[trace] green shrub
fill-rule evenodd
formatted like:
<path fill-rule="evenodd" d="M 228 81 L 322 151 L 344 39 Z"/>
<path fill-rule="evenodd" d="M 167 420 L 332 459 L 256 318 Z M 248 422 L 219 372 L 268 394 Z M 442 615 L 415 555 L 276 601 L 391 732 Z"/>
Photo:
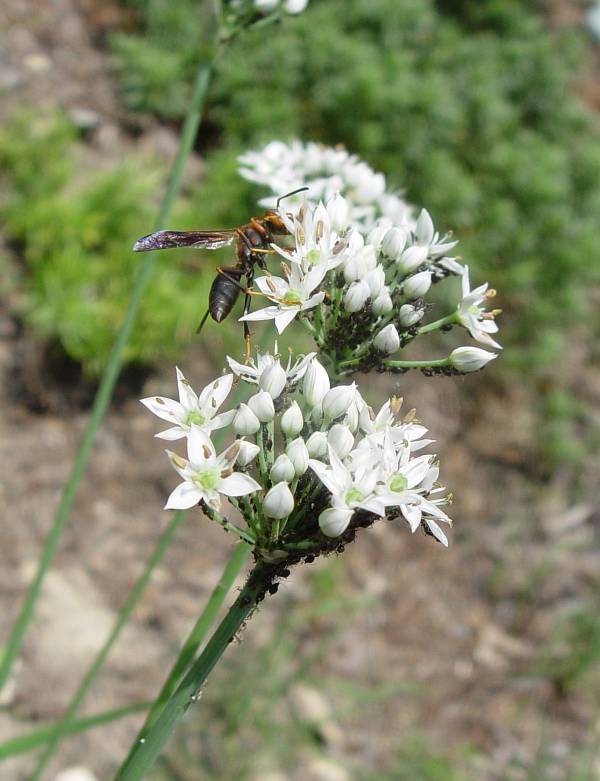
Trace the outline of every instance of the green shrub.
<path fill-rule="evenodd" d="M 4 128 L 0 136 L 0 158 L 5 194 L 0 210 L 6 236 L 15 243 L 22 261 L 19 313 L 38 335 L 59 341 L 68 355 L 81 363 L 89 375 L 101 371 L 122 319 L 140 258 L 130 252 L 134 240 L 151 229 L 159 180 L 157 165 L 147 160 L 133 159 L 107 171 L 79 171 L 80 163 L 74 130 L 63 117 L 46 118 L 22 117 Z M 173 357 L 181 345 L 189 342 L 202 315 L 213 270 L 202 273 L 182 266 L 176 252 L 159 255 L 157 269 L 150 283 L 125 358 L 128 363 L 153 363 L 162 356 Z"/>

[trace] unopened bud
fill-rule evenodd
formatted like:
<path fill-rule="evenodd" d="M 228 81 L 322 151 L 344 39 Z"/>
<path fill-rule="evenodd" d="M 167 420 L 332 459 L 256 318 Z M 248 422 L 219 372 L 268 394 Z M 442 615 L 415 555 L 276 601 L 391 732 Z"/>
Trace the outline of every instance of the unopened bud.
<path fill-rule="evenodd" d="M 303 383 L 303 394 L 307 404 L 311 407 L 318 405 L 330 388 L 330 382 L 327 372 L 317 359 L 313 358 L 305 372 Z"/>
<path fill-rule="evenodd" d="M 383 288 L 377 297 L 372 302 L 372 310 L 375 315 L 380 316 L 389 313 L 393 308 L 393 302 L 387 288 Z"/>
<path fill-rule="evenodd" d="M 236 460 L 236 464 L 241 467 L 244 467 L 251 463 L 257 455 L 260 449 L 256 444 L 242 440 L 241 441 L 238 456 Z"/>
<path fill-rule="evenodd" d="M 333 420 L 346 413 L 356 396 L 356 386 L 354 382 L 350 385 L 333 387 L 324 397 L 322 405 L 323 413 L 326 418 Z"/>
<path fill-rule="evenodd" d="M 309 453 L 307 447 L 304 441 L 300 436 L 287 445 L 286 449 L 286 453 L 293 465 L 296 476 L 302 476 L 308 467 Z"/>
<path fill-rule="evenodd" d="M 392 259 L 396 259 L 400 256 L 404 249 L 408 238 L 406 230 L 400 227 L 392 227 L 384 236 L 381 246 L 381 251 L 384 256 Z"/>
<path fill-rule="evenodd" d="M 405 298 L 411 300 L 424 297 L 431 287 L 431 273 L 428 271 L 422 271 L 406 279 L 403 284 L 402 291 Z"/>
<path fill-rule="evenodd" d="M 324 535 L 331 537 L 337 537 L 345 531 L 353 515 L 353 511 L 348 509 L 340 508 L 328 508 L 319 514 L 319 526 Z"/>
<path fill-rule="evenodd" d="M 327 435 L 325 432 L 317 431 L 310 435 L 310 436 L 306 442 L 307 449 L 311 458 L 317 458 L 326 454 L 327 452 Z"/>
<path fill-rule="evenodd" d="M 275 412 L 272 396 L 266 391 L 262 391 L 252 396 L 248 401 L 248 406 L 257 417 L 261 423 L 267 423 L 273 420 Z"/>
<path fill-rule="evenodd" d="M 339 234 L 343 233 L 346 229 L 348 222 L 349 209 L 345 198 L 338 193 L 336 193 L 327 203 L 327 211 L 329 215 L 331 225 L 334 231 Z"/>
<path fill-rule="evenodd" d="M 420 245 L 414 245 L 404 250 L 396 262 L 398 269 L 403 273 L 408 274 L 412 272 L 426 261 L 428 254 L 428 248 Z"/>
<path fill-rule="evenodd" d="M 285 387 L 286 381 L 286 373 L 278 360 L 264 369 L 260 375 L 259 384 L 259 389 L 268 392 L 272 399 L 277 399 Z"/>
<path fill-rule="evenodd" d="M 352 313 L 356 312 L 362 309 L 370 295 L 369 287 L 363 279 L 352 283 L 346 292 L 343 300 L 344 306 L 347 312 Z"/>
<path fill-rule="evenodd" d="M 284 453 L 278 456 L 273 465 L 270 471 L 270 478 L 272 483 L 276 484 L 280 482 L 290 482 L 295 476 L 295 471 L 294 466 L 288 455 Z"/>
<path fill-rule="evenodd" d="M 294 507 L 294 499 L 287 482 L 281 481 L 271 488 L 264 497 L 262 510 L 265 516 L 275 519 L 282 519 L 288 517 Z"/>
<path fill-rule="evenodd" d="M 409 328 L 419 322 L 424 317 L 424 310 L 416 307 L 410 304 L 401 305 L 399 312 L 399 324 L 405 328 Z"/>
<path fill-rule="evenodd" d="M 376 349 L 389 355 L 396 353 L 400 346 L 400 338 L 397 330 L 394 325 L 390 323 L 381 330 L 376 336 L 373 341 L 373 344 Z"/>
<path fill-rule="evenodd" d="M 367 272 L 365 277 L 365 281 L 368 285 L 371 298 L 377 297 L 384 287 L 385 283 L 385 273 L 382 266 L 378 265 L 373 269 Z"/>
<path fill-rule="evenodd" d="M 293 401 L 289 408 L 283 413 L 281 420 L 281 430 L 288 436 L 293 437 L 298 435 L 303 428 L 304 422 L 302 412 L 297 402 Z"/>
<path fill-rule="evenodd" d="M 458 371 L 465 373 L 478 371 L 491 361 L 498 355 L 476 347 L 465 346 L 454 349 L 449 357 L 450 365 Z"/>
<path fill-rule="evenodd" d="M 253 411 L 245 404 L 241 403 L 233 421 L 233 427 L 235 432 L 239 435 L 243 436 L 256 433 L 260 427 L 260 421 Z"/>
<path fill-rule="evenodd" d="M 354 444 L 354 438 L 350 430 L 346 425 L 340 424 L 334 424 L 329 431 L 327 435 L 327 440 L 332 449 L 340 459 L 344 459 L 350 452 Z"/>

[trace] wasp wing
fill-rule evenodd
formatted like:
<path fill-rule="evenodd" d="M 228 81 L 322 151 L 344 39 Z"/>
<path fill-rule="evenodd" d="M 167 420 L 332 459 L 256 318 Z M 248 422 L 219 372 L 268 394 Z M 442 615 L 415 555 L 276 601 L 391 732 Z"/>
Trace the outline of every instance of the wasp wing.
<path fill-rule="evenodd" d="M 214 250 L 224 247 L 232 243 L 236 236 L 236 232 L 232 230 L 206 231 L 170 231 L 164 230 L 142 237 L 136 241 L 132 250 L 138 252 L 180 247 L 190 247 L 203 249 Z"/>

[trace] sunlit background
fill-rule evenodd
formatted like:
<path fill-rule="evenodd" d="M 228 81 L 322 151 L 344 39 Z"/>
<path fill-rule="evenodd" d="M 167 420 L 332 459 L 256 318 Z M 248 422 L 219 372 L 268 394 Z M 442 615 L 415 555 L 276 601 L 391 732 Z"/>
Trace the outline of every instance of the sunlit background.
<path fill-rule="evenodd" d="M 369 378 L 374 402 L 393 392 L 403 396 L 436 438 L 445 482 L 455 493 L 450 550 L 404 528 L 379 524 L 341 554 L 294 573 L 261 608 L 228 652 L 150 778 L 161 781 L 592 781 L 600 778 L 600 573 L 598 479 L 600 430 L 599 306 L 600 302 L 600 26 L 589 2 L 569 0 L 310 0 L 308 11 L 273 28 L 247 31 L 218 62 L 195 147 L 170 228 L 228 228 L 247 222 L 264 192 L 238 177 L 236 157 L 270 140 L 297 138 L 344 145 L 378 171 L 416 207 L 427 206 L 441 232 L 452 230 L 476 283 L 488 280 L 498 291 L 503 355 L 480 377 L 426 379 L 418 375 Z M 191 83 L 205 37 L 199 0 L 3 0 L 0 6 L 0 431 L 2 522 L 0 553 L 1 638 L 8 635 L 39 556 L 95 390 L 124 311 L 138 260 L 129 247 L 151 228 L 191 94 Z M 232 255 L 181 251 L 162 254 L 143 301 L 113 405 L 101 431 L 18 665 L 0 701 L 0 737 L 6 740 L 59 717 L 166 523 L 162 503 L 174 484 L 151 419 L 136 399 L 158 392 L 173 396 L 175 361 L 200 388 L 220 370 L 226 352 L 239 359 L 244 347 L 236 318 L 196 334 L 216 265 Z M 89 714 L 152 698 L 220 573 L 234 543 L 196 511 L 190 514 L 82 710 Z M 65 739 L 46 777 L 77 765 L 109 779 L 136 733 L 139 715 Z M 0 761 L 0 779 L 25 779 L 33 759 L 27 755 Z"/>

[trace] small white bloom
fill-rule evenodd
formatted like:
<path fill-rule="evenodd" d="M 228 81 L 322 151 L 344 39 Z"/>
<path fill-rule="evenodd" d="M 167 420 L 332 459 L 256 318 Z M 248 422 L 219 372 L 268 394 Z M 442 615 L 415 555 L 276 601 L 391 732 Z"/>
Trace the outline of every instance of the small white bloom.
<path fill-rule="evenodd" d="M 294 498 L 287 482 L 281 481 L 271 488 L 264 497 L 262 510 L 265 516 L 275 519 L 282 519 L 288 517 L 294 508 Z"/>
<path fill-rule="evenodd" d="M 369 233 L 367 239 L 367 243 L 373 246 L 376 251 L 380 251 L 382 243 L 388 232 L 393 226 L 392 220 L 385 218 L 380 218 L 375 224 L 375 225 Z"/>
<path fill-rule="evenodd" d="M 303 394 L 306 401 L 310 407 L 314 407 L 322 402 L 324 395 L 330 390 L 330 381 L 327 372 L 315 356 L 308 366 L 304 375 L 303 388 Z"/>
<path fill-rule="evenodd" d="M 425 310 L 416 307 L 410 304 L 405 304 L 400 307 L 398 320 L 400 324 L 405 328 L 409 328 L 419 322 L 423 317 L 425 313 Z"/>
<path fill-rule="evenodd" d="M 281 394 L 287 383 L 292 384 L 300 380 L 315 353 L 310 353 L 302 358 L 298 358 L 292 366 L 291 354 L 288 359 L 287 367 L 282 367 L 277 351 L 277 343 L 275 343 L 273 355 L 266 353 L 257 353 L 256 361 L 252 359 L 246 363 L 242 364 L 227 356 L 227 362 L 234 373 L 246 382 L 258 385 L 259 389 L 268 392 L 274 400 Z"/>
<path fill-rule="evenodd" d="M 386 257 L 395 260 L 399 258 L 405 247 L 408 239 L 408 233 L 404 228 L 398 227 L 392 227 L 386 233 L 381 244 L 381 252 Z"/>
<path fill-rule="evenodd" d="M 233 423 L 233 427 L 236 434 L 243 436 L 256 433 L 260 427 L 260 421 L 254 412 L 244 403 L 240 403 L 239 408 L 236 413 Z"/>
<path fill-rule="evenodd" d="M 369 245 L 357 247 L 355 241 L 350 244 L 343 267 L 344 278 L 348 283 L 362 279 L 368 271 L 376 267 L 377 261 L 375 251 L 373 246 Z"/>
<path fill-rule="evenodd" d="M 468 331 L 475 340 L 490 346 L 501 349 L 501 345 L 489 335 L 498 331 L 498 327 L 494 319 L 495 312 L 487 312 L 479 305 L 495 295 L 495 291 L 488 289 L 488 283 L 484 284 L 471 291 L 470 287 L 468 266 L 465 266 L 462 276 L 462 298 L 457 308 L 457 314 L 459 321 Z"/>
<path fill-rule="evenodd" d="M 236 463 L 238 466 L 244 467 L 251 463 L 255 459 L 259 452 L 260 448 L 255 444 L 242 439 L 239 440 L 240 446 L 239 452 Z"/>
<path fill-rule="evenodd" d="M 378 296 L 385 286 L 385 273 L 382 266 L 378 265 L 377 267 L 368 271 L 365 277 L 365 280 L 369 288 L 370 297 L 375 298 Z"/>
<path fill-rule="evenodd" d="M 338 457 L 342 460 L 350 453 L 354 445 L 354 437 L 349 427 L 343 424 L 334 424 L 327 434 L 327 442 L 331 447 Z"/>
<path fill-rule="evenodd" d="M 429 248 L 415 244 L 405 249 L 398 258 L 396 264 L 399 270 L 405 274 L 409 274 L 413 272 L 427 260 Z"/>
<path fill-rule="evenodd" d="M 346 292 L 343 299 L 344 306 L 347 312 L 352 313 L 356 312 L 362 309 L 370 295 L 369 287 L 364 279 L 352 283 Z"/>
<path fill-rule="evenodd" d="M 288 444 L 285 451 L 292 463 L 295 471 L 296 476 L 302 476 L 308 467 L 309 457 L 309 453 L 306 445 L 304 441 L 300 436 Z"/>
<path fill-rule="evenodd" d="M 345 199 L 337 192 L 332 198 L 330 198 L 326 205 L 327 210 L 333 230 L 339 235 L 343 234 L 346 230 L 348 226 L 349 212 L 349 208 Z"/>
<path fill-rule="evenodd" d="M 497 354 L 489 352 L 480 348 L 465 346 L 454 349 L 449 357 L 450 365 L 457 370 L 464 373 L 473 372 L 480 370 L 488 363 L 497 357 Z"/>
<path fill-rule="evenodd" d="M 328 442 L 327 435 L 325 432 L 315 431 L 309 437 L 306 442 L 307 449 L 311 458 L 317 458 L 326 454 Z"/>
<path fill-rule="evenodd" d="M 284 0 L 284 8 L 288 14 L 296 15 L 304 11 L 308 4 L 308 0 Z"/>
<path fill-rule="evenodd" d="M 258 385 L 261 390 L 268 393 L 272 399 L 277 399 L 285 387 L 286 381 L 286 372 L 278 361 L 266 367 L 261 373 L 258 381 Z"/>
<path fill-rule="evenodd" d="M 339 536 L 345 531 L 348 526 L 353 514 L 353 510 L 344 508 L 336 508 L 330 507 L 321 512 L 318 520 L 320 529 L 325 536 L 334 538 Z"/>
<path fill-rule="evenodd" d="M 177 380 L 179 395 L 179 402 L 163 397 L 151 397 L 142 399 L 141 403 L 160 418 L 176 425 L 155 435 L 159 438 L 173 441 L 185 437 L 193 425 L 208 432 L 221 428 L 230 424 L 235 414 L 235 409 L 219 415 L 215 414 L 224 401 L 231 389 L 233 378 L 232 374 L 223 375 L 205 387 L 198 397 L 195 393 L 181 371 L 176 367 Z"/>
<path fill-rule="evenodd" d="M 393 303 L 391 297 L 387 288 L 383 288 L 377 297 L 372 301 L 372 309 L 374 314 L 378 316 L 386 314 L 392 311 L 393 307 Z"/>
<path fill-rule="evenodd" d="M 381 330 L 375 337 L 373 341 L 373 345 L 377 349 L 389 355 L 396 353 L 400 346 L 400 338 L 397 330 L 391 322 Z"/>
<path fill-rule="evenodd" d="M 258 490 L 262 487 L 251 477 L 243 473 L 233 472 L 233 467 L 239 455 L 240 449 L 239 439 L 218 457 L 210 439 L 204 431 L 192 426 L 187 438 L 188 460 L 172 452 L 167 451 L 171 464 L 183 479 L 182 483 L 172 492 L 167 501 L 164 509 L 188 509 L 196 505 L 202 500 L 215 511 L 220 509 L 221 495 L 232 496 L 243 496 Z"/>
<path fill-rule="evenodd" d="M 288 455 L 284 453 L 278 456 L 273 465 L 270 471 L 270 477 L 272 484 L 276 484 L 280 482 L 289 482 L 295 478 L 295 471 L 294 466 Z"/>
<path fill-rule="evenodd" d="M 260 391 L 248 399 L 248 406 L 256 416 L 261 423 L 267 423 L 273 420 L 275 414 L 275 410 L 272 397 L 267 391 Z"/>
<path fill-rule="evenodd" d="M 403 284 L 402 289 L 403 296 L 410 301 L 425 296 L 431 287 L 432 277 L 431 272 L 427 271 L 422 271 L 406 279 Z"/>
<path fill-rule="evenodd" d="M 315 307 L 324 301 L 325 292 L 312 293 L 320 285 L 327 271 L 327 265 L 316 266 L 306 273 L 302 269 L 300 265 L 293 263 L 290 268 L 285 269 L 287 279 L 274 276 L 268 276 L 258 277 L 255 281 L 261 292 L 275 304 L 240 317 L 240 321 L 257 321 L 274 319 L 278 333 L 282 333 L 298 313 Z"/>
<path fill-rule="evenodd" d="M 281 420 L 281 429 L 287 436 L 294 437 L 298 435 L 304 426 L 304 421 L 301 409 L 296 401 L 294 401 L 283 414 Z"/>
<path fill-rule="evenodd" d="M 337 386 L 329 390 L 324 396 L 322 404 L 323 415 L 330 420 L 334 420 L 347 412 L 350 406 L 354 402 L 356 395 L 356 383 L 349 385 L 343 386 Z"/>
<path fill-rule="evenodd" d="M 432 220 L 428 212 L 424 208 L 420 214 L 417 221 L 415 231 L 417 244 L 425 249 L 427 256 L 431 259 L 437 259 L 451 250 L 459 242 L 455 241 L 448 241 L 448 235 L 440 239 L 439 234 L 435 232 Z"/>

